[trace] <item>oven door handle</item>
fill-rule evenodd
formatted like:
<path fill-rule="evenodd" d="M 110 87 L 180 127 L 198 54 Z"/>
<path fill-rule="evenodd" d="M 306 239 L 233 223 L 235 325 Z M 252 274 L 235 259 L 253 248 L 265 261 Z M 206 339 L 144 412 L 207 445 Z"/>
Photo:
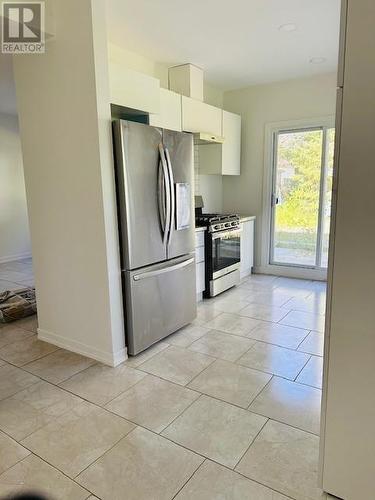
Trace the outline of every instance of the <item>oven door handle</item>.
<path fill-rule="evenodd" d="M 242 229 L 240 228 L 238 229 L 228 230 L 220 231 L 216 233 L 211 233 L 211 238 L 214 240 L 220 238 L 224 236 L 240 236 L 242 232 Z"/>

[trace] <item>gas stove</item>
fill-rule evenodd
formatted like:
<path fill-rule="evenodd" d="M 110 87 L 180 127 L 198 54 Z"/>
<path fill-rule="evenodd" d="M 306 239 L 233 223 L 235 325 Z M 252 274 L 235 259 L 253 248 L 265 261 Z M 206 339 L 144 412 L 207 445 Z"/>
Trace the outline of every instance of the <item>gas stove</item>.
<path fill-rule="evenodd" d="M 240 283 L 241 240 L 240 216 L 232 214 L 203 213 L 204 202 L 201 196 L 195 196 L 195 203 L 196 226 L 208 228 L 205 232 L 205 286 L 204 297 L 213 297 L 232 287 Z"/>
<path fill-rule="evenodd" d="M 200 213 L 196 215 L 196 226 L 203 227 L 207 227 L 208 231 L 212 233 L 225 230 L 235 229 L 239 229 L 240 225 L 240 217 L 236 214 L 210 214 Z"/>

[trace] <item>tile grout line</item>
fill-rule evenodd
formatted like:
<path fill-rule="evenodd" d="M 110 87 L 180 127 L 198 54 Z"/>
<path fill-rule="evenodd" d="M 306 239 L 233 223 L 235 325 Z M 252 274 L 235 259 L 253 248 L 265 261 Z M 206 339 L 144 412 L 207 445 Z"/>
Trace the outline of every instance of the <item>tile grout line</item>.
<path fill-rule="evenodd" d="M 309 358 L 293 380 L 293 382 L 298 383 L 297 380 L 297 379 L 302 372 L 309 362 L 311 358 L 311 355 L 309 355 Z M 303 385 L 305 384 L 300 384 Z"/>
<path fill-rule="evenodd" d="M 257 433 L 254 437 L 251 442 L 235 465 L 232 470 L 235 472 L 237 467 L 243 458 L 247 453 L 257 438 L 263 430 L 268 422 L 269 422 L 270 418 L 266 417 L 265 416 L 266 420 L 259 431 Z"/>
<path fill-rule="evenodd" d="M 171 500 L 174 500 L 184 487 L 207 461 L 215 464 L 226 469 L 226 470 L 235 474 L 246 480 L 257 484 L 258 485 L 270 490 L 276 493 L 283 495 L 288 500 L 297 500 L 283 493 L 264 483 L 258 482 L 260 481 L 248 477 L 239 471 L 232 469 L 227 466 L 215 461 L 215 460 L 205 457 L 205 459 L 191 477 Z M 265 426 L 270 419 L 262 426 Z M 244 457 L 241 457 L 240 461 Z M 259 435 L 260 431 L 256 437 Z M 255 440 L 257 438 L 254 438 L 254 442 Z M 251 444 L 249 447 L 250 448 Z"/>
<path fill-rule="evenodd" d="M 237 358 L 233 361 L 222 358 L 217 357 L 210 354 L 203 353 L 205 356 L 213 358 L 213 361 L 208 366 L 204 368 L 190 380 L 190 381 L 183 385 L 150 372 L 146 372 L 146 370 L 142 370 L 141 366 L 149 360 L 145 360 L 141 365 L 134 367 L 127 367 L 125 362 L 124 366 L 133 370 L 142 372 L 149 376 L 153 376 L 162 380 L 173 384 L 179 387 L 187 388 L 191 390 L 195 390 L 187 386 L 192 382 L 200 375 L 206 370 L 216 361 L 225 361 L 232 364 L 236 366 L 244 367 L 265 374 L 275 376 L 294 382 L 296 379 L 291 379 L 287 377 L 262 370 L 258 368 L 251 367 L 242 364 L 238 362 L 241 358 L 256 346 L 256 343 L 260 343 L 268 345 L 277 347 L 288 350 L 292 352 L 299 352 L 302 354 L 306 354 L 310 359 L 313 355 L 309 353 L 304 353 L 297 350 L 311 332 L 307 330 L 308 332 L 305 338 L 301 342 L 298 347 L 294 349 L 263 341 L 248 337 L 242 337 L 250 340 L 254 340 L 254 344 L 243 354 L 242 354 Z M 54 354 L 61 349 L 59 347 L 58 349 L 26 364 L 21 366 L 14 365 L 6 361 L 5 362 L 14 367 L 24 371 L 28 374 L 30 374 L 40 379 L 36 382 L 44 381 L 61 389 L 67 390 L 60 385 L 70 380 L 70 379 L 100 363 L 94 361 L 93 364 L 83 369 L 63 380 L 58 382 L 53 382 L 40 376 L 28 371 L 26 368 L 29 364 L 33 363 L 39 360 Z M 157 355 L 162 353 L 167 350 L 171 347 L 175 347 L 181 350 L 187 350 L 193 353 L 198 351 L 189 350 L 189 346 L 183 347 L 169 345 L 164 349 L 154 354 L 150 359 Z M 124 391 L 123 391 L 109 401 L 104 404 L 107 405 L 122 394 L 123 394 L 142 381 L 144 379 L 141 379 Z M 66 391 L 76 396 L 81 397 L 70 391 Z M 20 389 L 17 393 L 27 389 L 28 388 Z M 6 399 L 13 396 L 8 396 Z M 86 401 L 91 402 L 90 399 Z M 216 398 L 220 400 L 220 398 Z M 227 401 L 221 400 L 225 402 Z"/>
<path fill-rule="evenodd" d="M 24 460 L 32 455 L 32 451 L 28 455 L 18 460 L 10 466 L 8 466 L 0 473 L 0 477 L 10 469 L 17 465 Z M 13 438 L 3 431 L 2 431 L 5 435 L 14 441 L 15 441 L 14 438 Z M 15 442 L 21 446 L 23 446 L 17 441 Z M 27 451 L 31 451 L 30 450 L 24 447 Z"/>
<path fill-rule="evenodd" d="M 303 429 L 268 416 L 262 414 L 252 410 L 247 409 L 225 401 L 213 396 L 209 396 L 201 392 L 199 397 L 189 405 L 189 407 L 199 400 L 201 396 L 208 397 L 222 403 L 224 403 L 239 409 L 262 417 L 276 422 L 316 437 L 320 436 L 304 429 Z M 109 409 L 103 408 L 112 413 L 144 429 L 177 445 L 206 459 L 210 460 L 231 470 L 231 468 L 224 465 L 212 458 L 206 456 L 182 444 L 175 441 L 171 438 L 162 434 L 171 424 L 169 424 L 159 433 L 145 427 L 144 426 L 133 421 L 120 416 Z M 176 420 L 186 412 L 187 408 L 173 420 Z M 272 381 L 270 380 L 266 385 L 267 385 Z M 263 388 L 260 392 L 262 392 Z"/>
<path fill-rule="evenodd" d="M 13 363 L 15 362 L 10 362 L 5 359 L 0 357 L 0 359 L 13 366 L 20 369 L 24 369 L 25 366 L 32 363 L 36 361 L 38 361 L 62 349 L 56 346 L 56 349 L 50 352 L 32 360 L 27 362 L 22 365 L 17 365 Z M 12 345 L 17 342 L 23 342 L 23 340 L 19 340 L 13 343 L 9 344 L 7 344 L 7 346 Z M 24 339 L 24 340 L 28 340 L 31 336 Z M 24 370 L 25 372 L 29 373 L 31 373 L 26 370 Z M 39 342 L 43 342 L 45 341 L 41 341 Z M 51 344 L 49 345 L 53 345 L 55 344 Z"/>
<path fill-rule="evenodd" d="M 5 471 L 0 474 L 0 478 L 7 471 L 14 467 L 20 463 L 33 456 L 34 456 L 40 459 L 40 460 L 48 465 L 68 479 L 70 481 L 76 484 L 83 489 L 87 491 L 89 495 L 87 496 L 85 500 L 91 495 L 95 494 L 89 490 L 74 480 L 76 479 L 70 477 L 64 472 L 56 466 L 51 463 L 47 460 L 28 448 L 27 446 L 22 445 L 17 441 L 20 445 L 28 451 L 30 452 L 27 456 L 20 460 L 15 464 L 14 464 Z"/>
<path fill-rule="evenodd" d="M 298 345 L 296 349 L 297 352 L 298 350 L 301 346 L 303 343 L 312 332 L 312 330 L 307 330 L 308 332 L 306 336 L 304 338 Z"/>
<path fill-rule="evenodd" d="M 284 349 L 291 352 L 296 353 L 307 354 L 297 350 L 298 348 L 287 347 L 282 345 L 269 342 L 268 342 L 264 340 L 260 340 L 252 338 L 252 340 L 255 340 L 256 342 L 253 347 L 258 343 L 263 344 L 267 346 L 277 347 L 281 349 Z M 301 341 L 302 344 L 306 337 Z M 253 348 L 250 348 L 247 352 L 248 352 Z"/>
<path fill-rule="evenodd" d="M 270 379 L 265 385 L 258 393 L 254 399 L 250 402 L 246 409 L 246 410 L 251 412 L 253 413 L 257 413 L 250 410 L 250 407 L 255 400 L 256 399 L 257 399 L 260 394 L 270 385 L 275 376 L 276 375 L 272 375 Z M 266 417 L 269 418 L 271 417 Z"/>
<path fill-rule="evenodd" d="M 129 357 L 119 365 L 119 366 L 123 365 L 133 369 L 139 369 L 140 366 L 146 362 L 152 359 L 157 355 L 160 354 L 169 348 L 173 344 L 168 344 L 167 340 L 165 340 L 169 338 L 167 336 L 166 339 L 161 340 L 160 342 L 162 342 L 166 344 L 166 345 L 164 348 L 157 352 L 153 354 L 148 358 L 140 363 L 138 364 L 140 365 L 132 366 L 133 365 L 128 366 L 127 363 L 128 360 L 132 359 L 132 357 L 129 358 Z M 152 344 L 154 345 L 149 348 L 151 348 L 157 344 Z"/>
<path fill-rule="evenodd" d="M 201 370 L 190 380 L 184 384 L 180 384 L 169 379 L 164 378 L 160 375 L 156 375 L 141 368 L 137 368 L 144 373 L 155 376 L 163 380 L 173 383 L 178 386 L 188 388 L 187 386 L 197 377 L 210 366 L 216 361 L 220 358 L 214 356 L 190 350 L 188 347 L 184 348 L 172 345 L 171 347 L 187 351 L 191 353 L 196 353 L 202 355 L 202 354 L 207 357 L 212 359 L 211 363 L 210 364 L 206 366 Z"/>
<path fill-rule="evenodd" d="M 161 434 L 166 431 L 176 420 L 180 417 L 195 403 L 199 401 L 199 399 L 201 399 L 204 394 L 197 392 L 199 391 L 193 391 L 195 392 L 198 394 L 199 394 L 186 408 L 169 423 L 157 434 L 164 438 L 165 436 Z"/>
<path fill-rule="evenodd" d="M 137 370 L 147 375 L 153 376 L 162 380 L 173 384 L 181 388 L 186 388 L 201 395 L 204 395 L 211 398 L 226 404 L 228 404 L 243 410 L 251 412 L 264 417 L 271 418 L 256 412 L 249 409 L 252 403 L 266 387 L 276 375 L 254 369 L 255 370 L 265 374 L 272 375 L 271 378 L 263 388 L 259 392 L 255 398 L 252 401 L 247 408 L 242 407 L 234 403 L 226 401 L 216 396 L 209 395 L 203 392 L 203 393 L 195 389 L 188 387 L 188 385 L 181 385 L 177 383 L 167 379 L 165 379 L 157 375 L 152 374 L 141 370 Z M 107 405 L 115 399 L 125 393 L 131 389 L 145 378 L 145 377 L 137 382 L 136 382 L 124 391 L 123 391 L 113 398 L 103 404 L 103 406 L 90 400 L 52 382 L 46 381 L 42 379 L 35 383 L 45 382 L 56 387 L 57 388 L 66 392 L 70 394 L 75 397 L 79 398 L 88 403 L 96 406 L 107 411 L 109 411 L 115 415 L 124 418 L 120 415 L 106 408 Z M 220 358 L 214 358 L 214 361 L 195 376 L 188 384 L 189 384 L 198 376 L 216 361 Z M 279 378 L 292 382 L 294 381 L 283 377 L 276 376 Z M 134 424 L 140 426 L 135 422 L 128 419 L 124 419 Z M 317 434 L 312 433 L 291 425 L 293 427 L 304 431 L 309 432 L 314 435 Z M 290 425 L 280 421 L 278 422 L 283 423 L 286 425 Z M 35 429 L 30 435 L 37 431 Z M 185 409 L 179 416 L 187 410 Z M 86 370 L 91 367 L 89 367 L 79 373 Z M 132 368 L 134 371 L 138 368 Z M 199 395 L 198 397 L 195 401 L 199 400 Z M 159 432 L 163 432 L 166 428 L 165 429 Z M 24 439 L 29 436 L 28 434 Z M 9 396 L 10 399 L 13 396 Z M 151 429 L 147 429 L 145 426 L 145 429 L 149 430 Z M 301 385 L 306 385 L 304 384 L 298 384 Z M 238 366 L 243 366 L 242 364 Z M 312 385 L 308 387 L 313 387 Z M 26 390 L 26 388 L 21 390 Z M 19 369 L 23 369 L 22 367 Z M 5 398 L 4 400 L 9 398 Z M 169 423 L 167 427 L 169 427 Z"/>
<path fill-rule="evenodd" d="M 33 382 L 29 385 L 23 388 L 21 388 L 12 394 L 9 395 L 4 398 L 0 398 L 0 404 L 8 399 L 9 399 L 23 391 L 28 389 L 37 384 L 43 381 L 45 381 L 36 376 L 39 380 Z M 2 431 L 1 427 L 0 430 Z M 2 368 L 1 366 L 0 369 Z M 14 367 L 17 368 L 19 367 Z M 25 372 L 28 373 L 30 372 Z M 12 364 L 11 366 L 13 366 Z"/>
<path fill-rule="evenodd" d="M 136 424 L 135 423 L 135 427 L 125 434 L 104 452 L 92 462 L 82 469 L 79 473 L 75 475 L 73 479 L 77 484 L 81 485 L 76 479 L 82 474 L 89 468 L 95 464 L 102 458 L 107 454 L 124 439 L 128 437 L 131 434 L 139 427 L 147 431 L 152 432 L 145 428 Z M 96 496 L 96 495 L 93 491 L 92 494 Z"/>
<path fill-rule="evenodd" d="M 196 474 L 206 462 L 209 459 L 205 458 L 201 464 L 199 466 L 193 473 L 189 478 L 182 486 L 172 498 L 171 500 L 174 500 L 178 495 L 190 481 Z"/>
<path fill-rule="evenodd" d="M 250 480 L 265 487 L 273 490 L 279 492 L 278 490 L 275 490 L 266 484 L 250 478 L 244 475 L 240 472 L 235 470 L 219 462 L 185 446 L 181 444 L 176 442 L 170 438 L 166 436 L 157 433 L 143 426 L 124 418 L 120 416 L 120 417 L 129 422 L 135 425 L 135 428 L 131 430 L 121 438 L 112 446 L 79 473 L 73 479 L 68 476 L 62 471 L 57 467 L 51 464 L 46 460 L 24 446 L 9 435 L 3 431 L 4 433 L 17 442 L 26 449 L 33 455 L 37 456 L 43 461 L 61 473 L 76 484 L 90 492 L 90 494 L 95 495 L 95 492 L 92 492 L 82 485 L 76 481 L 76 478 L 86 470 L 97 462 L 122 440 L 129 436 L 133 432 L 139 427 L 174 444 L 194 454 L 203 458 L 203 462 L 194 473 L 203 465 L 204 461 L 208 460 L 214 463 L 240 475 L 246 479 Z M 318 437 L 314 434 L 303 430 L 285 423 L 263 415 L 259 414 L 255 412 L 251 412 L 257 415 L 266 418 L 266 422 L 265 423 L 252 441 L 248 448 L 249 448 L 269 420 L 274 421 L 284 425 L 286 425 L 301 431 L 312 435 Z M 235 466 L 237 468 L 238 463 L 244 456 L 243 454 Z M 107 410 L 93 403 L 92 403 L 99 408 Z M 199 399 L 198 397 L 196 401 Z M 114 413 L 109 410 L 108 411 Z M 245 453 L 248 451 L 247 449 Z"/>
<path fill-rule="evenodd" d="M 264 340 L 255 339 L 254 337 L 247 337 L 249 338 L 256 341 L 257 342 L 272 346 L 278 347 L 280 348 L 289 350 L 295 352 L 301 352 L 303 351 L 298 351 L 298 348 L 295 348 L 287 347 L 284 345 L 268 342 Z M 302 344 L 309 334 L 307 334 L 305 338 L 301 341 Z M 283 326 L 285 325 L 280 325 Z"/>
<path fill-rule="evenodd" d="M 313 436 L 320 438 L 320 434 L 315 434 L 314 432 L 298 427 L 295 425 L 279 420 L 274 417 L 270 417 L 268 416 L 251 409 L 252 410 L 249 409 L 245 411 L 248 411 L 254 414 L 267 418 L 285 426 L 293 428 L 293 429 L 301 431 Z M 310 386 L 309 386 L 309 387 L 313 388 Z"/>
<path fill-rule="evenodd" d="M 14 327 L 20 330 L 22 330 L 22 332 L 28 333 L 30 334 L 26 339 L 30 337 L 38 335 L 36 333 L 29 330 L 27 330 L 23 328 L 19 327 Z M 19 340 L 14 340 L 1 346 L 0 350 L 1 349 L 3 349 L 3 348 L 20 341 L 25 340 L 23 339 Z M 5 325 L 8 326 L 10 326 L 10 324 Z M 0 332 L 1 334 L 1 329 Z"/>
<path fill-rule="evenodd" d="M 45 381 L 45 382 L 58 388 L 59 389 L 71 394 L 77 397 L 83 401 L 87 401 L 90 404 L 92 404 L 105 411 L 107 411 L 114 414 L 115 415 L 120 417 L 129 422 L 130 422 L 136 426 L 135 429 L 133 429 L 119 440 L 114 446 L 122 439 L 123 439 L 134 430 L 138 427 L 144 428 L 145 429 L 150 432 L 152 432 L 156 435 L 174 443 L 178 446 L 180 446 L 193 453 L 202 457 L 203 461 L 201 465 L 197 468 L 190 478 L 187 480 L 185 484 L 187 484 L 187 483 L 205 462 L 208 458 L 178 443 L 176 443 L 165 436 L 162 436 L 161 433 L 162 432 L 168 428 L 175 420 L 184 414 L 191 405 L 195 402 L 199 400 L 199 398 L 205 393 L 201 393 L 201 392 L 191 388 L 187 385 L 189 384 L 203 372 L 207 369 L 216 361 L 221 359 L 222 358 L 217 358 L 211 355 L 208 355 L 213 358 L 214 358 L 211 364 L 204 368 L 196 375 L 186 384 L 184 385 L 178 384 L 170 380 L 166 379 L 164 379 L 154 374 L 151 374 L 142 370 L 141 365 L 145 363 L 149 360 L 161 353 L 165 350 L 172 346 L 168 345 L 165 349 L 154 354 L 148 359 L 139 365 L 134 367 L 129 366 L 129 368 L 133 369 L 133 370 L 148 374 L 149 376 L 153 376 L 162 379 L 160 380 L 165 380 L 169 383 L 171 383 L 181 388 L 182 387 L 197 393 L 198 395 L 196 399 L 192 402 L 191 401 L 190 405 L 183 410 L 182 413 L 177 416 L 162 430 L 158 433 L 155 432 L 127 419 L 126 419 L 120 415 L 117 414 L 112 412 L 105 407 L 106 406 L 102 406 L 99 404 L 93 403 L 90 401 L 72 392 L 65 389 L 65 388 L 61 387 L 56 383 L 50 382 L 47 380 L 42 379 L 39 381 Z M 246 409 L 237 405 L 221 399 L 208 395 L 206 396 L 211 397 L 211 398 L 241 409 L 248 411 L 249 407 Z M 116 396 L 111 400 L 104 404 L 106 404 L 106 405 L 121 395 L 132 389 L 136 385 L 140 383 L 140 382 L 145 379 L 142 379 L 137 382 Z M 310 432 L 291 425 L 284 422 L 280 422 L 281 424 L 289 426 L 293 428 L 293 427 L 304 432 L 306 432 L 315 436 L 317 435 L 315 434 Z M 250 407 L 252 403 L 270 382 L 273 378 L 274 374 L 269 374 L 272 375 L 270 380 L 259 392 L 252 401 L 249 406 Z M 81 373 L 91 367 L 87 367 L 61 382 L 59 383 L 62 383 L 68 380 L 78 374 Z M 228 361 L 230 362 L 237 366 L 244 366 L 237 362 L 239 361 L 239 360 L 245 353 L 238 357 L 235 361 Z M 289 349 L 292 351 L 297 351 L 297 350 L 311 332 L 312 331 L 308 331 L 305 338 L 302 340 L 296 349 Z M 31 373 L 25 368 L 29 363 L 25 364 L 27 365 L 19 366 L 16 367 L 27 373 Z M 230 335 L 246 338 L 250 338 L 249 337 L 245 337 L 231 333 L 225 332 L 223 333 L 227 333 Z M 53 351 L 53 352 L 39 358 L 37 359 L 41 359 L 52 354 L 57 351 Z M 249 446 L 250 447 L 253 443 L 263 428 L 264 426 L 262 428 Z M 267 419 L 265 424 L 264 425 L 270 420 L 270 418 L 264 415 L 260 415 Z M 98 460 L 110 450 L 108 450 L 102 454 L 97 460 Z M 187 347 L 180 347 L 180 349 L 187 350 L 189 350 L 187 345 Z M 255 344 L 249 348 L 247 352 L 251 350 L 257 344 Z M 202 326 L 207 324 L 208 323 L 213 320 L 209 320 L 208 322 L 203 323 L 203 325 L 199 325 L 197 326 Z M 254 368 L 253 369 L 260 372 L 261 373 L 268 373 Z M 218 464 L 224 467 L 228 468 L 228 470 L 233 470 L 222 464 Z M 236 313 L 228 313 L 230 314 L 234 314 L 240 317 L 241 317 L 240 314 Z M 251 339 L 257 342 L 264 342 L 255 339 Z M 214 460 L 208 459 L 215 463 L 219 463 Z M 309 359 L 306 363 L 306 365 L 311 358 L 311 354 L 310 354 Z M 225 311 L 222 311 L 221 314 L 225 314 Z M 242 476 L 248 479 L 252 480 L 251 479 L 246 477 L 247 476 Z M 41 378 L 36 375 L 32 374 L 38 378 Z M 281 346 L 280 347 L 288 349 L 288 348 Z M 273 344 L 265 343 L 271 345 L 276 345 L 274 344 Z M 78 475 L 82 473 L 84 471 L 81 471 Z M 239 462 L 238 461 L 235 467 L 237 466 Z M 241 475 L 241 474 L 236 471 L 236 473 Z M 20 389 L 20 391 L 24 390 L 26 389 Z M 57 467 L 51 466 L 55 469 Z M 181 486 L 183 487 L 178 491 L 182 491 L 180 490 L 185 486 Z M 257 414 L 256 412 L 252 412 L 252 413 Z M 34 361 L 38 360 L 34 360 L 30 362 L 30 363 Z M 242 459 L 243 455 L 242 456 L 239 461 Z M 10 362 L 9 364 L 13 366 Z M 5 433 L 3 433 L 7 435 L 9 434 Z M 13 440 L 14 438 L 10 436 Z M 293 328 L 297 328 L 295 327 L 290 327 Z M 269 486 L 265 485 L 266 486 L 269 488 Z M 269 323 L 273 323 L 275 322 L 271 322 Z M 90 464 L 89 466 L 94 464 Z M 92 462 L 95 463 L 96 461 Z M 6 363 L 8 363 L 7 360 Z M 46 463 L 48 463 L 47 460 Z M 312 291 L 311 294 L 313 293 Z M 28 331 L 30 330 L 25 330 Z M 196 351 L 191 351 L 194 352 Z M 95 365 L 90 365 L 93 366 Z M 286 379 L 289 380 L 291 379 Z M 37 383 L 39 382 L 34 382 Z M 8 396 L 11 397 L 13 396 Z M 4 398 L 7 399 L 9 398 Z M 256 482 L 258 481 L 253 481 Z M 258 483 L 261 484 L 263 483 Z"/>

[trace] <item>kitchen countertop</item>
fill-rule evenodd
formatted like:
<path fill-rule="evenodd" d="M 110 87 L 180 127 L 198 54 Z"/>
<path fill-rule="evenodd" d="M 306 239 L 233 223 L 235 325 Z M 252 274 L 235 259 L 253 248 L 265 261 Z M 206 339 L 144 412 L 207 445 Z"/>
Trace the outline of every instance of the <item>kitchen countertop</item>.
<path fill-rule="evenodd" d="M 256 219 L 256 216 L 250 215 L 241 215 L 240 213 L 240 222 L 242 222 L 251 221 Z"/>
<path fill-rule="evenodd" d="M 205 231 L 206 231 L 206 227 L 196 227 L 195 230 L 196 232 Z"/>

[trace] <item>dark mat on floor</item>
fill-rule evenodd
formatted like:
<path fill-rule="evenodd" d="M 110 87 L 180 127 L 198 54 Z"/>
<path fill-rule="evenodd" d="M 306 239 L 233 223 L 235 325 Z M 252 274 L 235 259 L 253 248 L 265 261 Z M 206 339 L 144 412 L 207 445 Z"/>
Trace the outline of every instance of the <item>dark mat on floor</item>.
<path fill-rule="evenodd" d="M 0 293 L 0 323 L 7 323 L 35 314 L 37 311 L 35 293 L 35 288 L 23 288 L 17 290 L 7 291 Z"/>

